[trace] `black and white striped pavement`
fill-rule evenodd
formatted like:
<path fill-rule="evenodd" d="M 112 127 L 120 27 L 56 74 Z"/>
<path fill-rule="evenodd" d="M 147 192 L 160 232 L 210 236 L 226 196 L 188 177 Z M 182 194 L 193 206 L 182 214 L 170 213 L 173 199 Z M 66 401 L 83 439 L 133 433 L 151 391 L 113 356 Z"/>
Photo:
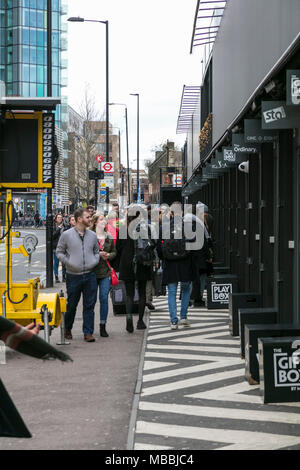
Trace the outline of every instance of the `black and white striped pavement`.
<path fill-rule="evenodd" d="M 142 387 L 138 406 L 133 443 L 134 450 L 257 450 L 300 449 L 300 404 L 264 405 L 259 394 L 259 386 L 250 386 L 244 378 L 244 361 L 240 359 L 239 346 L 239 339 L 230 337 L 228 327 L 228 311 L 189 308 L 190 328 L 179 327 L 177 331 L 170 328 L 167 297 L 159 297 L 154 303 L 156 311 L 151 313 L 145 353 L 142 380 Z"/>

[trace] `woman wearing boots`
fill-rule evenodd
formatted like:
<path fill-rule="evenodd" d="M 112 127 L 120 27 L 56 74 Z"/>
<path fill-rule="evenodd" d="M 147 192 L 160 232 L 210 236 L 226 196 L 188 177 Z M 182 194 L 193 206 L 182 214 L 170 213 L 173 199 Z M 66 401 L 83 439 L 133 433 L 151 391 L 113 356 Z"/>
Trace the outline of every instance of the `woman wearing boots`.
<path fill-rule="evenodd" d="M 131 223 L 141 214 L 137 211 L 136 215 L 131 216 L 127 216 L 127 239 L 121 239 L 118 237 L 116 246 L 117 250 L 120 255 L 119 272 L 119 279 L 124 281 L 126 289 L 126 330 L 130 333 L 134 332 L 133 319 L 132 317 L 135 291 L 135 281 L 137 281 L 139 298 L 139 316 L 137 324 L 137 329 L 145 329 L 146 326 L 143 320 L 146 302 L 146 282 L 152 279 L 152 265 L 147 266 L 147 265 L 137 262 L 136 249 L 137 241 L 132 239 L 128 230 Z M 153 251 L 155 246 L 151 239 L 151 233 L 149 229 L 150 235 L 149 240 Z"/>
<path fill-rule="evenodd" d="M 100 259 L 99 263 L 94 270 L 96 275 L 99 288 L 100 314 L 100 336 L 105 338 L 109 336 L 106 330 L 106 325 L 108 314 L 108 299 L 111 283 L 110 267 L 109 266 L 111 261 L 115 258 L 117 254 L 113 238 L 107 231 L 107 221 L 105 218 L 104 214 L 98 213 L 93 215 L 90 229 L 96 233 L 98 240 L 98 244 L 100 252 Z"/>

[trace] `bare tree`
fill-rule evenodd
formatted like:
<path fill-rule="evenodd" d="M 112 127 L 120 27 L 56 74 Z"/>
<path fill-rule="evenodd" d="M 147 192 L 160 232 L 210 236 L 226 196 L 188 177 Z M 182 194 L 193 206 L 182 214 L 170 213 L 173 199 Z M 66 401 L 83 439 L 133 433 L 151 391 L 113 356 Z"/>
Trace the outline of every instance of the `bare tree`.
<path fill-rule="evenodd" d="M 96 166 L 97 144 L 95 134 L 94 122 L 103 120 L 103 112 L 101 116 L 96 107 L 95 98 L 92 93 L 89 85 L 86 85 L 84 91 L 84 96 L 80 106 L 79 113 L 83 121 L 82 136 L 75 136 L 74 149 L 74 182 L 79 189 L 80 190 L 81 198 L 86 200 L 88 205 L 94 193 L 94 181 L 89 180 L 89 171 L 94 170 Z"/>

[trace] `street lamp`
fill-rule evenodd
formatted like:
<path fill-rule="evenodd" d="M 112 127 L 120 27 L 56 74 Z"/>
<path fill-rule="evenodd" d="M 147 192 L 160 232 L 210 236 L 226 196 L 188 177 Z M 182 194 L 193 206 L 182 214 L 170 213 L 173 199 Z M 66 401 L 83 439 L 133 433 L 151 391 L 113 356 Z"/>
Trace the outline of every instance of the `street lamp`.
<path fill-rule="evenodd" d="M 136 96 L 137 98 L 137 195 L 138 201 L 136 202 L 140 203 L 141 202 L 140 197 L 140 190 L 139 171 L 139 94 L 135 93 L 137 94 L 129 94 L 132 96 Z"/>
<path fill-rule="evenodd" d="M 129 151 L 128 132 L 128 120 L 127 105 L 122 103 L 108 103 L 112 106 L 124 106 L 125 108 L 125 112 L 126 132 L 126 137 L 127 157 L 127 177 L 128 195 L 128 202 L 130 205 L 130 176 L 129 157 Z"/>
<path fill-rule="evenodd" d="M 109 156 L 109 21 L 94 20 L 90 20 L 80 17 L 71 17 L 67 19 L 70 22 L 89 22 L 100 23 L 105 24 L 106 28 L 106 161 L 108 162 L 110 161 Z"/>

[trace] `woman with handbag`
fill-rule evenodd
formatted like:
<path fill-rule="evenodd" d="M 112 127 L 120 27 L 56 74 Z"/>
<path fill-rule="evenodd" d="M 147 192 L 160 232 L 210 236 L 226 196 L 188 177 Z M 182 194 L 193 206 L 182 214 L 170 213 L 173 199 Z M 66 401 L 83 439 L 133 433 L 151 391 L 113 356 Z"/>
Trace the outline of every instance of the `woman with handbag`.
<path fill-rule="evenodd" d="M 90 229 L 96 233 L 98 239 L 98 243 L 100 254 L 100 260 L 94 271 L 96 275 L 99 288 L 100 314 L 100 336 L 105 338 L 109 336 L 106 330 L 106 325 L 108 314 L 108 299 L 110 288 L 112 283 L 114 284 L 118 283 L 115 272 L 110 265 L 110 261 L 116 257 L 117 253 L 113 238 L 107 231 L 107 221 L 103 213 L 95 213 L 92 218 Z"/>

